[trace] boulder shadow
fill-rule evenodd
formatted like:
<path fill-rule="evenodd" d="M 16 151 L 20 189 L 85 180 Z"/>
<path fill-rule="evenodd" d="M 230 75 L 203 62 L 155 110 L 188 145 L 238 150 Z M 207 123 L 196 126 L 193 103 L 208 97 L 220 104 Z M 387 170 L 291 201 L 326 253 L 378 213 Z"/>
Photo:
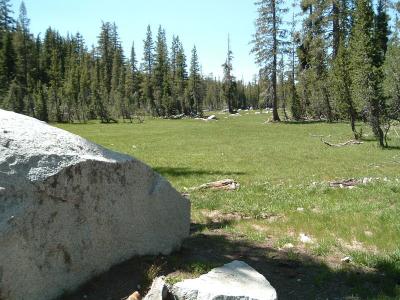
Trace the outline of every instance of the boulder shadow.
<path fill-rule="evenodd" d="M 59 300 L 97 299 L 118 300 L 125 299 L 136 290 L 144 294 L 149 284 L 149 273 L 154 274 L 155 269 L 158 275 L 177 274 L 207 272 L 213 268 L 235 260 L 240 260 L 245 262 L 265 276 L 277 292 L 279 299 L 354 299 L 397 298 L 400 293 L 400 267 L 384 261 L 378 261 L 375 270 L 367 270 L 357 267 L 351 263 L 346 264 L 339 268 L 332 268 L 318 258 L 293 250 L 283 251 L 264 244 L 255 244 L 244 239 L 228 235 L 219 230 L 227 225 L 230 221 L 215 222 L 211 221 L 205 224 L 191 224 L 191 235 L 184 242 L 180 250 L 168 256 L 155 256 L 135 257 L 112 268 L 107 272 L 93 279 L 75 292 L 63 296 Z"/>
<path fill-rule="evenodd" d="M 215 170 L 193 169 L 185 167 L 154 167 L 153 170 L 154 170 L 158 173 L 164 176 L 172 176 L 176 177 L 183 176 L 188 176 L 209 175 L 224 175 L 228 176 L 239 175 L 244 175 L 247 173 L 238 171 L 239 172 L 223 171 Z"/>

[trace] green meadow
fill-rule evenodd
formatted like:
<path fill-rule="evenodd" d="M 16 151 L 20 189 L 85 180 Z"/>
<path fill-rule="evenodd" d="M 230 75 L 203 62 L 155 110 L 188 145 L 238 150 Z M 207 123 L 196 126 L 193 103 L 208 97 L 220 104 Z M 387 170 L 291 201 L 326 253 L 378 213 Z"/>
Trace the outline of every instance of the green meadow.
<path fill-rule="evenodd" d="M 321 139 L 334 143 L 344 142 L 353 138 L 348 124 L 342 123 L 327 124 L 323 122 L 291 123 L 267 123 L 269 115 L 242 111 L 239 117 L 217 114 L 218 121 L 207 121 L 193 119 L 173 120 L 147 118 L 143 124 L 132 123 L 102 124 L 95 122 L 84 124 L 57 124 L 56 126 L 72 132 L 110 149 L 131 155 L 143 161 L 167 178 L 178 191 L 188 194 L 192 204 L 193 235 L 227 236 L 231 239 L 244 242 L 251 247 L 267 247 L 274 251 L 286 253 L 287 259 L 301 262 L 304 255 L 325 265 L 334 272 L 346 272 L 351 267 L 373 276 L 377 272 L 384 274 L 384 282 L 367 291 L 362 283 L 351 286 L 345 294 L 369 298 L 383 299 L 400 297 L 400 182 L 400 140 L 395 131 L 390 131 L 390 148 L 382 150 L 373 139 L 368 127 L 364 125 L 365 138 L 363 144 L 340 147 L 330 147 L 324 144 Z M 233 191 L 191 189 L 205 183 L 228 178 L 233 179 L 240 184 L 240 189 Z M 356 178 L 364 183 L 351 188 L 331 188 L 329 182 Z M 328 282 L 330 277 L 317 277 L 313 282 Z M 343 257 L 349 257 L 349 263 L 342 262 Z M 308 241 L 301 240 L 301 236 L 306 236 Z"/>

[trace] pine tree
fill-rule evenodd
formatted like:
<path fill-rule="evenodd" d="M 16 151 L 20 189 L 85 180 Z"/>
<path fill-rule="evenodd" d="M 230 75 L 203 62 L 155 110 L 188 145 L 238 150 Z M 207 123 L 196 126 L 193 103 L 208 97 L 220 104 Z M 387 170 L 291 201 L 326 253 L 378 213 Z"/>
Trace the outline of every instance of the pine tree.
<path fill-rule="evenodd" d="M 21 2 L 19 16 L 16 31 L 14 37 L 14 47 L 16 56 L 15 69 L 15 76 L 24 98 L 25 104 L 25 109 L 27 114 L 33 116 L 34 114 L 34 101 L 32 94 L 34 87 L 31 83 L 31 80 L 33 76 L 32 72 L 35 68 L 33 57 L 35 46 L 35 42 L 29 31 L 29 27 L 30 21 L 27 15 L 27 11 L 24 2 Z"/>
<path fill-rule="evenodd" d="M 144 103 L 150 111 L 155 112 L 155 105 L 153 95 L 153 89 L 152 82 L 154 62 L 154 46 L 152 34 L 150 25 L 148 25 L 145 40 L 143 41 L 144 45 L 143 58 L 142 67 L 141 67 L 143 74 L 142 88 L 142 92 Z"/>
<path fill-rule="evenodd" d="M 16 57 L 12 41 L 12 33 L 8 32 L 4 32 L 2 35 L 3 38 L 1 42 L 0 55 L 0 99 L 4 97 L 7 93 L 11 82 L 15 76 L 15 61 Z"/>
<path fill-rule="evenodd" d="M 301 7 L 306 17 L 304 21 L 304 29 L 302 45 L 302 50 L 300 58 L 302 61 L 302 73 L 300 78 L 303 86 L 306 90 L 304 94 L 305 98 L 304 101 L 313 117 L 318 117 L 325 116 L 328 122 L 332 122 L 334 117 L 333 115 L 327 81 L 328 71 L 328 45 L 326 35 L 328 24 L 328 18 L 325 17 L 329 8 L 327 1 L 319 1 L 315 0 L 311 1 L 303 0 L 301 3 Z"/>
<path fill-rule="evenodd" d="M 293 119 L 297 121 L 301 119 L 302 115 L 300 101 L 297 93 L 296 80 L 296 67 L 297 63 L 296 56 L 297 49 L 300 39 L 298 32 L 296 31 L 297 21 L 295 11 L 295 1 L 292 4 L 292 19 L 290 23 L 290 41 L 288 47 L 289 66 L 290 70 L 289 80 L 290 90 L 289 94 L 290 100 L 290 108 Z"/>
<path fill-rule="evenodd" d="M 125 71 L 124 94 L 125 92 L 125 118 L 130 120 L 132 123 L 132 117 L 135 111 L 138 107 L 138 96 L 139 96 L 137 91 L 135 88 L 135 84 L 134 67 L 132 67 L 131 62 L 128 62 L 128 64 L 126 64 Z M 121 78 L 121 82 L 122 80 L 124 78 Z"/>
<path fill-rule="evenodd" d="M 344 39 L 340 39 L 338 51 L 336 56 L 333 62 L 332 70 L 330 80 L 331 84 L 332 96 L 340 113 L 349 118 L 352 131 L 356 140 L 362 136 L 357 132 L 355 124 L 357 116 L 357 112 L 354 104 L 352 99 L 351 88 L 351 80 L 349 64 L 350 64 L 349 57 L 349 52 L 345 45 Z"/>
<path fill-rule="evenodd" d="M 233 54 L 231 50 L 230 43 L 230 39 L 228 35 L 228 47 L 226 60 L 224 64 L 222 65 L 223 67 L 224 78 L 223 79 L 223 96 L 225 101 L 228 106 L 228 111 L 232 114 L 236 112 L 235 97 L 235 79 L 233 75 L 232 76 L 233 65 L 232 67 Z"/>
<path fill-rule="evenodd" d="M 48 104 L 47 93 L 44 86 L 39 82 L 36 88 L 34 93 L 35 105 L 35 117 L 40 120 L 47 122 L 49 121 L 48 110 Z"/>
<path fill-rule="evenodd" d="M 271 91 L 273 111 L 273 121 L 280 121 L 278 113 L 277 84 L 277 56 L 281 53 L 284 42 L 282 38 L 285 34 L 283 27 L 282 14 L 287 10 L 282 8 L 283 0 L 260 0 L 255 3 L 258 8 L 258 17 L 256 21 L 256 32 L 252 41 L 253 45 L 252 51 L 256 56 L 256 62 L 260 65 L 263 70 L 262 74 L 266 74 L 271 80 Z"/>
<path fill-rule="evenodd" d="M 176 95 L 177 102 L 176 106 L 177 106 L 179 112 L 182 113 L 189 114 L 190 109 L 185 100 L 185 91 L 187 87 L 188 76 L 187 69 L 186 57 L 185 55 L 183 46 L 178 37 L 177 38 L 177 47 L 175 69 L 175 76 L 173 84 Z"/>
<path fill-rule="evenodd" d="M 91 77 L 91 66 L 90 55 L 87 53 L 83 53 L 83 54 L 79 70 L 79 79 L 80 77 L 79 86 L 79 92 L 78 96 L 79 108 L 79 114 L 81 115 L 80 119 L 85 122 L 90 118 L 94 118 L 94 111 L 93 104 L 91 101 L 91 86 L 90 88 L 92 78 Z"/>
<path fill-rule="evenodd" d="M 61 68 L 62 68 L 62 64 L 60 56 L 60 49 L 56 48 L 53 48 L 52 51 L 50 67 L 49 72 L 49 77 L 50 79 L 48 91 L 48 98 L 50 119 L 54 120 L 58 122 L 64 122 L 64 107 L 63 107 L 61 90 L 62 86 L 62 77 L 63 79 Z"/>
<path fill-rule="evenodd" d="M 63 86 L 63 92 L 65 97 L 66 119 L 65 121 L 72 122 L 76 119 L 80 120 L 79 107 L 79 70 L 78 53 L 73 49 L 69 55 L 64 83 Z M 74 42 L 71 43 L 74 44 Z"/>
<path fill-rule="evenodd" d="M 374 28 L 374 42 L 376 50 L 375 49 L 374 65 L 379 68 L 383 65 L 388 45 L 389 30 L 389 26 L 388 24 L 389 20 L 389 16 L 387 12 L 387 0 L 378 0 L 377 7 L 377 13 L 375 17 Z"/>
<path fill-rule="evenodd" d="M 105 98 L 107 98 L 111 90 L 112 71 L 113 67 L 114 51 L 114 43 L 112 30 L 113 30 L 111 23 L 107 22 L 103 22 L 101 28 L 101 32 L 99 37 L 98 46 L 98 53 L 100 60 L 101 76 L 102 82 L 102 86 L 106 93 Z"/>
<path fill-rule="evenodd" d="M 283 55 L 281 55 L 278 64 L 278 68 L 277 72 L 278 76 L 278 84 L 277 89 L 279 97 L 281 101 L 281 105 L 285 120 L 289 119 L 286 108 L 287 88 L 287 83 L 285 79 L 286 74 L 285 69 L 285 65 Z"/>
<path fill-rule="evenodd" d="M 379 142 L 380 146 L 384 147 L 384 140 L 383 131 L 381 127 L 382 117 L 382 96 L 380 84 L 379 71 L 374 65 L 374 59 L 376 54 L 374 44 L 374 16 L 371 0 L 357 0 L 354 15 L 354 23 L 350 43 L 350 56 L 352 84 L 351 90 L 352 98 L 357 106 L 367 110 L 369 120 L 375 136 Z"/>
<path fill-rule="evenodd" d="M 168 51 L 165 30 L 160 26 L 158 31 L 156 47 L 155 56 L 155 60 L 153 72 L 153 84 L 154 98 L 156 106 L 156 111 L 158 116 L 162 116 L 166 115 L 168 110 L 167 107 L 169 107 L 169 95 L 170 97 L 169 88 L 169 72 Z"/>
<path fill-rule="evenodd" d="M 0 31 L 12 31 L 15 26 L 15 21 L 13 17 L 12 18 L 13 12 L 11 8 L 10 0 L 0 0 Z"/>
<path fill-rule="evenodd" d="M 27 112 L 26 111 L 24 100 L 25 95 L 24 92 L 19 84 L 15 78 L 11 83 L 8 94 L 8 96 L 5 102 L 5 108 L 6 108 L 15 112 L 23 114 Z"/>
<path fill-rule="evenodd" d="M 192 50 L 192 54 L 191 61 L 189 81 L 188 86 L 188 90 L 189 108 L 192 115 L 203 115 L 202 107 L 201 78 L 200 72 L 200 68 L 197 51 L 196 46 Z"/>
<path fill-rule="evenodd" d="M 398 20 L 397 15 L 396 17 L 395 30 L 391 38 L 387 49 L 385 62 L 383 67 L 385 79 L 384 80 L 384 92 L 385 96 L 388 100 L 387 107 L 387 112 L 388 118 L 396 120 L 400 122 L 400 63 L 399 65 L 400 57 L 400 23 Z M 398 2 L 398 10 L 400 14 L 400 2 Z"/>

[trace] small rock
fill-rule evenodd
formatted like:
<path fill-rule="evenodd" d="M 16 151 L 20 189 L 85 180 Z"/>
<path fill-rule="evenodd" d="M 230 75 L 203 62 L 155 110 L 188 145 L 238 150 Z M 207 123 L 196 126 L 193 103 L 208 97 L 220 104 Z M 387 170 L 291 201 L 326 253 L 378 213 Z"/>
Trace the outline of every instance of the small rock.
<path fill-rule="evenodd" d="M 127 300 L 141 300 L 142 298 L 139 292 L 135 291 L 132 295 L 129 296 Z"/>
<path fill-rule="evenodd" d="M 157 277 L 153 282 L 149 291 L 145 297 L 144 296 L 143 300 L 162 300 L 167 298 L 168 293 L 168 289 L 166 285 L 165 278 L 164 276 L 160 276 L 162 277 Z"/>
<path fill-rule="evenodd" d="M 370 231 L 364 231 L 364 234 L 369 237 L 373 236 L 373 233 Z"/>
<path fill-rule="evenodd" d="M 301 242 L 306 244 L 313 243 L 312 239 L 310 237 L 303 233 L 300 233 L 299 238 Z"/>
<path fill-rule="evenodd" d="M 212 115 L 208 117 L 207 120 L 217 120 L 217 117 L 214 115 Z"/>
<path fill-rule="evenodd" d="M 292 243 L 288 243 L 282 246 L 284 247 L 281 248 L 286 249 L 290 249 L 294 248 L 294 245 Z"/>
<path fill-rule="evenodd" d="M 277 293 L 264 276 L 242 261 L 234 261 L 219 268 L 214 269 L 208 273 L 196 279 L 191 279 L 185 280 L 176 284 L 172 287 L 171 291 L 176 300 L 203 300 L 218 299 L 241 300 L 245 299 L 258 300 L 277 300 Z"/>
<path fill-rule="evenodd" d="M 370 183 L 372 180 L 372 178 L 364 177 L 366 178 L 363 178 L 362 182 L 364 185 Z"/>
<path fill-rule="evenodd" d="M 297 209 L 298 212 L 303 212 L 304 210 L 304 208 L 300 207 L 298 208 Z"/>
<path fill-rule="evenodd" d="M 341 261 L 341 262 L 350 263 L 351 262 L 351 258 L 347 256 L 347 257 L 342 258 Z"/>

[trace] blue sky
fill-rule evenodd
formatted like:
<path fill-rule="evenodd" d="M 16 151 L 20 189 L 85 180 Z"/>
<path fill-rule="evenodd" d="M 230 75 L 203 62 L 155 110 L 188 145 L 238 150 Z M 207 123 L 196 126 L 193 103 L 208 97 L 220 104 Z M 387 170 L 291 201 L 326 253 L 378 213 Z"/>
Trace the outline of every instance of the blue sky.
<path fill-rule="evenodd" d="M 186 55 L 190 57 L 191 48 L 196 45 L 204 74 L 214 73 L 217 77 L 222 75 L 222 65 L 226 57 L 228 32 L 231 38 L 231 45 L 234 55 L 234 75 L 239 79 L 243 78 L 247 81 L 252 79 L 258 68 L 254 62 L 254 57 L 249 54 L 251 47 L 249 42 L 254 31 L 254 21 L 256 17 L 256 9 L 252 0 L 126 0 L 25 0 L 29 18 L 31 19 L 30 29 L 33 34 L 43 33 L 50 26 L 63 34 L 81 32 L 89 46 L 96 43 L 102 21 L 116 22 L 126 55 L 129 53 L 132 41 L 134 41 L 137 55 L 141 60 L 143 49 L 142 41 L 145 35 L 147 24 L 151 25 L 154 36 L 157 32 L 158 26 L 162 25 L 166 29 L 169 45 L 173 34 L 179 35 L 185 47 Z M 13 9 L 17 15 L 21 0 L 12 0 Z"/>

